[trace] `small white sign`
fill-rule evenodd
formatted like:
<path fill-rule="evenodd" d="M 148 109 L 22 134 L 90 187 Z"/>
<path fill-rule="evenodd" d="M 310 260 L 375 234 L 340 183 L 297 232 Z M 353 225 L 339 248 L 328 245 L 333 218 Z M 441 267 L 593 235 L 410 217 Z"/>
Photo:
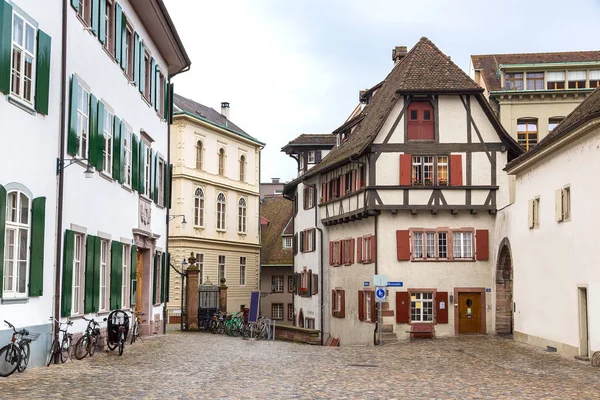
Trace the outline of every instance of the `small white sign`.
<path fill-rule="evenodd" d="M 388 283 L 388 279 L 387 275 L 374 275 L 373 282 L 375 287 L 379 286 L 386 287 Z"/>
<path fill-rule="evenodd" d="M 443 310 L 446 308 L 445 302 L 443 301 L 442 301 L 438 304 L 440 305 L 440 309 Z"/>

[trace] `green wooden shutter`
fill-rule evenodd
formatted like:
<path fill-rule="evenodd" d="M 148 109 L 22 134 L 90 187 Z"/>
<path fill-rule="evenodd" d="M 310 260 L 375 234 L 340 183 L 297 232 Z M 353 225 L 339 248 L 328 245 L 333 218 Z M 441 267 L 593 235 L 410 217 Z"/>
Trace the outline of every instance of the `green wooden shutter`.
<path fill-rule="evenodd" d="M 73 8 L 77 11 L 79 11 L 79 0 L 71 0 L 71 4 Z"/>
<path fill-rule="evenodd" d="M 127 62 L 131 62 L 126 58 L 128 57 L 127 52 L 127 45 L 126 41 L 127 37 L 126 32 L 127 34 L 127 19 L 125 14 L 121 11 L 121 23 L 120 27 L 121 33 L 120 35 L 121 39 L 121 68 L 126 71 L 127 66 Z M 119 28 L 119 25 L 116 26 Z"/>
<path fill-rule="evenodd" d="M 169 253 L 167 254 L 166 269 L 166 281 L 165 298 L 165 302 L 169 302 L 170 282 L 170 276 L 171 254 Z"/>
<path fill-rule="evenodd" d="M 172 203 L 172 184 L 173 178 L 172 180 L 173 170 L 173 166 L 171 163 L 169 166 L 169 176 L 168 178 L 170 183 L 169 185 L 168 204 L 168 208 L 171 209 Z"/>
<path fill-rule="evenodd" d="M 145 47 L 143 41 L 140 40 L 139 59 L 140 70 L 139 83 L 139 89 L 140 93 L 144 94 L 145 92 Z"/>
<path fill-rule="evenodd" d="M 91 235 L 87 235 L 86 240 L 86 245 L 85 272 L 85 283 L 84 306 L 84 312 L 89 313 L 95 311 L 94 306 L 93 298 L 94 294 L 94 268 L 95 264 L 94 260 L 95 248 L 95 241 L 96 237 Z M 72 270 L 72 264 L 71 267 Z"/>
<path fill-rule="evenodd" d="M 119 164 L 118 168 L 119 172 L 119 183 L 123 184 L 125 181 L 125 177 L 126 173 L 124 163 L 126 155 L 125 152 L 125 139 L 126 129 L 125 125 L 123 121 L 121 121 L 120 132 L 120 143 L 119 147 L 120 151 L 119 156 Z M 131 146 L 131 142 L 129 145 Z"/>
<path fill-rule="evenodd" d="M 98 131 L 98 101 L 96 97 L 92 94 L 90 94 L 89 121 L 89 149 L 90 149 L 88 158 L 91 165 L 95 167 L 99 170 L 102 168 L 98 168 L 98 162 L 96 158 L 96 151 L 92 151 L 98 146 L 96 144 L 99 138 Z"/>
<path fill-rule="evenodd" d="M 106 0 L 98 0 L 99 2 L 99 16 L 98 20 L 99 26 L 99 33 L 98 37 L 99 41 L 103 44 L 105 44 L 107 39 L 106 38 L 107 33 L 106 30 L 106 24 L 104 23 L 105 19 L 106 11 Z"/>
<path fill-rule="evenodd" d="M 163 163 L 163 170 L 164 168 L 163 175 L 163 181 L 164 185 L 163 190 L 163 204 L 166 208 L 168 205 L 168 189 L 171 183 L 168 172 L 168 167 L 166 163 L 167 162 Z"/>
<path fill-rule="evenodd" d="M 162 255 L 161 262 L 162 260 L 161 269 L 161 303 L 163 303 L 167 300 L 165 300 L 166 287 L 168 284 L 168 280 L 166 280 L 166 264 L 167 258 L 165 252 L 163 252 Z"/>
<path fill-rule="evenodd" d="M 133 73 L 133 79 L 135 83 L 135 85 L 139 87 L 140 85 L 140 45 L 139 36 L 137 32 L 135 32 L 134 35 L 134 59 L 132 60 L 134 64 Z"/>
<path fill-rule="evenodd" d="M 32 220 L 31 235 L 30 258 L 30 271 L 29 296 L 34 297 L 43 295 L 44 252 L 45 224 L 45 211 L 46 197 L 34 198 L 32 204 Z"/>
<path fill-rule="evenodd" d="M 72 294 L 73 274 L 72 267 L 73 269 L 74 247 L 74 232 L 70 230 L 65 230 L 63 264 L 62 276 L 61 307 L 61 314 L 63 317 L 67 317 L 71 315 L 72 307 Z"/>
<path fill-rule="evenodd" d="M 153 187 L 152 198 L 154 202 L 158 204 L 158 177 L 159 173 L 158 169 L 159 165 L 158 160 L 158 154 L 153 151 L 152 155 L 153 155 L 152 165 L 153 173 Z"/>
<path fill-rule="evenodd" d="M 154 267 L 153 272 L 152 283 L 153 303 L 153 304 L 157 304 L 157 297 L 156 284 L 157 274 L 159 266 L 159 261 L 158 261 L 160 253 L 159 252 L 155 252 L 154 257 L 154 261 L 153 265 Z"/>
<path fill-rule="evenodd" d="M 92 311 L 99 311 L 99 302 L 100 280 L 100 269 L 101 247 L 101 241 L 100 237 L 94 237 L 94 245 L 93 268 L 93 280 L 92 303 Z"/>
<path fill-rule="evenodd" d="M 156 76 L 155 72 L 156 68 L 156 63 L 153 57 L 151 57 L 150 62 L 150 72 L 149 70 L 150 76 L 150 101 L 153 107 L 156 103 Z"/>
<path fill-rule="evenodd" d="M 105 141 L 104 134 L 104 115 L 105 109 L 104 105 L 102 101 L 98 101 L 97 130 L 97 139 L 94 147 L 90 146 L 90 154 L 92 151 L 95 153 L 93 157 L 96 161 L 96 167 L 99 172 L 103 170 L 103 161 L 104 156 L 103 153 Z"/>
<path fill-rule="evenodd" d="M 91 0 L 91 20 L 92 32 L 94 36 L 98 36 L 99 28 L 100 24 L 104 21 L 101 22 L 100 14 L 101 16 L 105 11 L 105 9 L 102 10 L 102 13 L 100 11 L 100 0 Z"/>
<path fill-rule="evenodd" d="M 77 77 L 73 73 L 71 80 L 70 110 L 69 121 L 69 127 L 67 145 L 67 153 L 75 157 L 77 153 L 78 136 L 77 127 L 77 110 L 79 87 Z"/>
<path fill-rule="evenodd" d="M 115 11 L 114 19 L 115 23 L 114 24 L 114 55 L 118 65 L 121 63 L 122 49 L 122 28 L 121 30 L 122 24 L 122 10 L 121 6 L 117 3 L 115 3 L 114 13 Z"/>
<path fill-rule="evenodd" d="M 10 94 L 11 68 L 12 40 L 12 6 L 3 0 L 0 0 L 0 91 L 6 94 Z"/>
<path fill-rule="evenodd" d="M 7 192 L 5 188 L 0 184 L 0 298 L 2 298 L 3 283 L 3 271 L 4 255 L 5 233 L 5 229 L 7 202 Z"/>
<path fill-rule="evenodd" d="M 112 241 L 111 246 L 111 257 L 110 280 L 110 310 L 121 309 L 122 283 L 122 244 L 116 241 Z"/>
<path fill-rule="evenodd" d="M 132 181 L 131 179 L 132 186 L 132 190 L 139 191 L 139 153 L 138 140 L 137 135 L 132 133 L 131 139 L 132 160 L 131 164 L 132 174 Z"/>
<path fill-rule="evenodd" d="M 150 149 L 150 153 L 148 163 L 149 161 L 149 173 L 150 173 L 148 181 L 149 186 L 147 189 L 148 193 L 148 197 L 152 200 L 153 199 L 154 179 L 154 165 L 155 155 L 154 150 Z"/>
<path fill-rule="evenodd" d="M 169 89 L 169 96 L 168 103 L 169 107 L 168 118 L 168 122 L 169 124 L 173 124 L 173 120 L 174 94 L 174 85 L 175 84 L 171 83 Z"/>
<path fill-rule="evenodd" d="M 142 139 L 140 137 L 139 153 L 140 151 L 139 158 L 139 178 L 138 185 L 140 194 L 145 194 L 145 165 L 146 151 L 146 147 Z"/>
<path fill-rule="evenodd" d="M 159 98 L 160 88 L 159 89 L 160 83 L 160 71 L 158 65 L 156 65 L 153 69 L 154 82 L 153 89 L 154 96 L 155 100 L 153 104 L 154 104 L 155 111 L 159 112 L 160 108 L 160 102 L 163 100 Z"/>
<path fill-rule="evenodd" d="M 168 116 L 169 112 L 169 84 L 167 79 L 165 77 L 164 88 L 163 98 L 162 100 L 164 103 L 163 114 L 163 118 L 167 121 L 169 120 Z"/>
<path fill-rule="evenodd" d="M 122 133 L 121 131 L 122 125 L 121 121 L 118 117 L 114 116 L 113 141 L 113 154 L 112 177 L 119 182 L 122 183 L 122 177 L 123 173 L 121 168 L 122 162 L 121 158 L 122 152 L 121 148 L 122 142 L 121 137 Z"/>
<path fill-rule="evenodd" d="M 41 30 L 38 30 L 37 47 L 37 55 L 35 101 L 35 107 L 36 111 L 44 115 L 48 115 L 49 101 L 50 75 L 51 45 L 51 37 Z"/>

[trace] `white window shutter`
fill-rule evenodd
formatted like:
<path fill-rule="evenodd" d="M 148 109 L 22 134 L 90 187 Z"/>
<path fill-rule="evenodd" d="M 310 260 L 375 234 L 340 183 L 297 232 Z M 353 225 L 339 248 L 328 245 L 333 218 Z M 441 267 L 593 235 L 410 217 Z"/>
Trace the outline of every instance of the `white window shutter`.
<path fill-rule="evenodd" d="M 528 226 L 529 228 L 533 228 L 534 226 L 534 200 L 529 200 L 528 203 Z"/>
<path fill-rule="evenodd" d="M 563 194 L 562 189 L 557 189 L 555 192 L 555 217 L 557 222 L 559 222 L 563 221 L 563 201 L 562 196 Z"/>

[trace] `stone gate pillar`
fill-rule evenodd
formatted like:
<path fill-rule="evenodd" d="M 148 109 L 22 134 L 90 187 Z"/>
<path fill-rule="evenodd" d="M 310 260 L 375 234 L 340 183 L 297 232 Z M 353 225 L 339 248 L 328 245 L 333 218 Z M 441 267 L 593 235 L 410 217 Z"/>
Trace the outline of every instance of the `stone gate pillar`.
<path fill-rule="evenodd" d="M 196 260 L 192 252 L 190 258 L 188 258 L 189 266 L 186 270 L 186 306 L 185 321 L 187 330 L 198 330 L 198 309 L 199 305 L 198 288 L 198 278 L 199 270 L 196 264 Z"/>
<path fill-rule="evenodd" d="M 219 307 L 221 311 L 226 312 L 227 312 L 227 291 L 228 287 L 225 284 L 226 279 L 222 277 L 221 281 L 221 285 L 219 287 Z"/>

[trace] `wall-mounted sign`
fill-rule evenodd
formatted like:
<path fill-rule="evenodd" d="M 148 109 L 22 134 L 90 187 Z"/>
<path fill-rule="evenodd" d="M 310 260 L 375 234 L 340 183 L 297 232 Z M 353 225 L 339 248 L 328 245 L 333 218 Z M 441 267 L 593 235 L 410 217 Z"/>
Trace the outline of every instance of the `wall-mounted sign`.
<path fill-rule="evenodd" d="M 388 281 L 387 286 L 390 287 L 403 287 L 403 282 L 392 281 Z"/>
<path fill-rule="evenodd" d="M 364 287 L 369 287 L 370 286 L 370 282 L 366 281 L 364 281 Z"/>
<path fill-rule="evenodd" d="M 486 292 L 491 292 L 491 288 L 486 288 Z"/>

